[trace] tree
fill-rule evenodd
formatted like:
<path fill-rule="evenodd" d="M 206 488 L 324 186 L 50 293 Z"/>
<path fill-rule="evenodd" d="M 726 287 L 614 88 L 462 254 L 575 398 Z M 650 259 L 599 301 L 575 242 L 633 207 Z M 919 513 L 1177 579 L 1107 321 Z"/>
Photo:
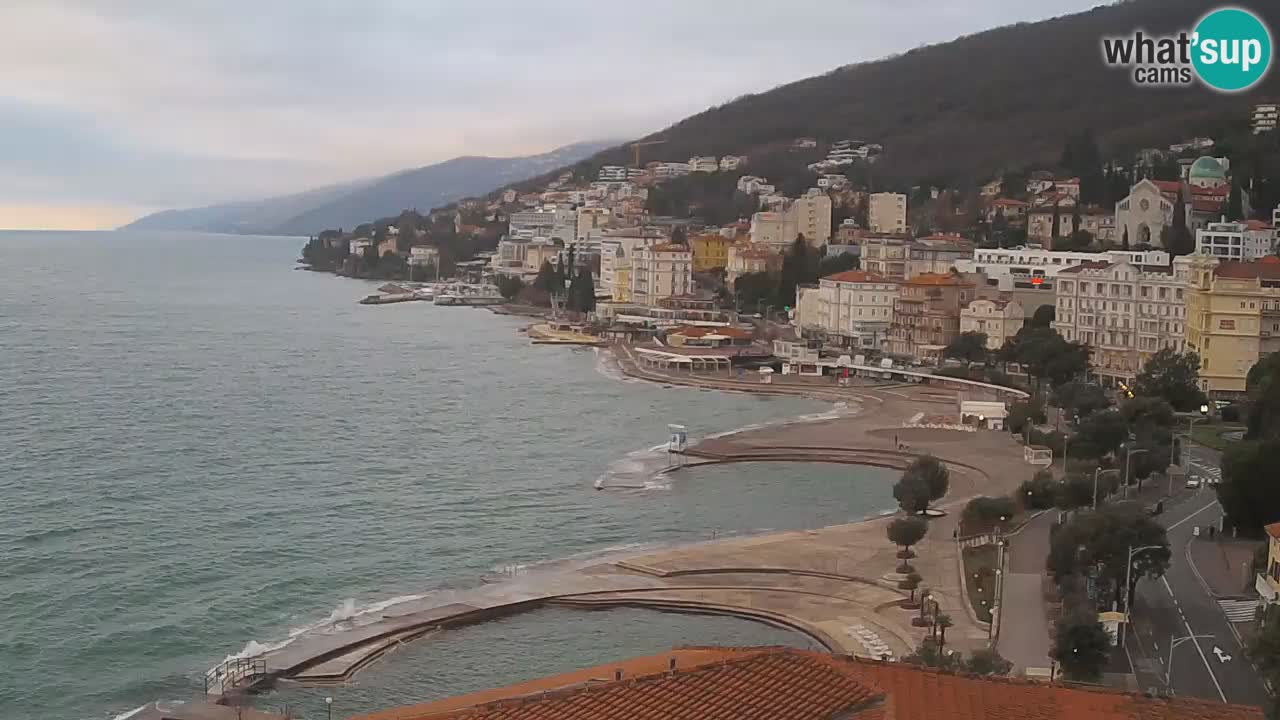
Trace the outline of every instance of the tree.
<path fill-rule="evenodd" d="M 1134 583 L 1143 576 L 1160 577 L 1168 567 L 1171 555 L 1165 528 L 1156 522 L 1138 505 L 1131 503 L 1099 506 L 1096 511 L 1078 512 L 1051 537 L 1049 554 L 1046 560 L 1046 568 L 1060 585 L 1069 577 L 1082 575 L 1094 568 L 1098 569 L 1099 582 L 1108 581 L 1113 589 L 1116 604 L 1124 604 L 1126 578 Z M 1129 548 L 1156 546 L 1133 556 L 1133 572 L 1128 574 L 1127 565 Z"/>
<path fill-rule="evenodd" d="M 1130 246 L 1129 235 L 1127 225 L 1123 231 L 1122 238 L 1121 249 L 1126 251 L 1130 250 Z"/>
<path fill-rule="evenodd" d="M 1083 507 L 1090 507 L 1093 503 L 1093 482 L 1092 477 L 1072 476 L 1065 479 L 1058 486 L 1053 506 L 1063 510 L 1071 510 Z"/>
<path fill-rule="evenodd" d="M 1179 354 L 1169 348 L 1164 348 L 1151 357 L 1137 376 L 1133 389 L 1135 394 L 1162 398 L 1176 410 L 1184 412 L 1198 408 L 1206 399 L 1198 384 L 1199 380 L 1200 358 L 1194 351 Z"/>
<path fill-rule="evenodd" d="M 1007 675 L 1012 669 L 1012 664 L 1000 655 L 994 646 L 974 651 L 965 662 L 964 669 L 966 673 L 982 676 L 1000 676 Z"/>
<path fill-rule="evenodd" d="M 779 281 L 777 296 L 780 303 L 785 306 L 794 306 L 796 301 L 796 287 L 801 284 L 816 282 L 818 274 L 818 259 L 815 252 L 810 247 L 801 233 L 796 238 L 783 258 Z"/>
<path fill-rule="evenodd" d="M 1068 414 L 1080 417 L 1086 417 L 1094 412 L 1111 406 L 1111 402 L 1102 387 L 1095 383 L 1083 381 L 1071 381 L 1054 389 L 1052 396 L 1053 405 L 1068 412 Z"/>
<path fill-rule="evenodd" d="M 956 336 L 943 350 L 946 357 L 959 359 L 969 363 L 985 363 L 988 354 L 987 345 L 988 336 L 984 333 L 975 331 L 967 331 Z"/>
<path fill-rule="evenodd" d="M 893 488 L 893 496 L 899 503 L 902 510 L 910 515 L 918 515 L 926 510 L 930 501 L 930 489 L 923 477 L 905 471 L 900 479 L 896 482 Z"/>
<path fill-rule="evenodd" d="M 753 309 L 765 304 L 777 304 L 775 295 L 777 288 L 777 277 L 766 272 L 744 274 L 734 279 L 734 290 L 736 294 L 739 310 Z"/>
<path fill-rule="evenodd" d="M 1017 490 L 1017 497 L 1027 509 L 1036 510 L 1041 510 L 1053 507 L 1056 502 L 1059 483 L 1053 479 L 1052 473 L 1046 470 L 1041 470 L 1030 479 L 1022 483 Z"/>
<path fill-rule="evenodd" d="M 683 245 L 687 245 L 688 243 L 686 228 L 682 225 L 676 225 L 672 231 L 670 241 L 672 244 Z"/>
<path fill-rule="evenodd" d="M 996 526 L 1012 518 L 1017 509 L 1013 499 L 1004 496 L 998 497 L 979 496 L 969 501 L 962 512 L 962 518 L 965 528 L 965 532 L 984 531 Z"/>
<path fill-rule="evenodd" d="M 943 613 L 937 615 L 934 620 L 934 626 L 937 631 L 939 649 L 942 650 L 945 646 L 945 632 L 947 628 L 952 627 L 954 623 L 948 614 Z"/>
<path fill-rule="evenodd" d="M 1031 322 L 1031 327 L 1042 328 L 1050 328 L 1052 323 L 1056 318 L 1056 306 L 1052 304 L 1046 304 L 1039 307 L 1034 311 Z"/>
<path fill-rule="evenodd" d="M 1059 203 L 1055 202 L 1053 207 L 1053 211 L 1051 229 L 1051 242 L 1057 242 L 1061 237 L 1061 219 Z"/>
<path fill-rule="evenodd" d="M 910 591 L 911 594 L 909 599 L 904 607 L 910 607 L 914 608 L 916 604 L 915 592 L 919 587 L 923 577 L 912 569 L 899 584 L 900 588 Z"/>
<path fill-rule="evenodd" d="M 497 283 L 497 287 L 501 295 L 507 300 L 511 300 L 518 296 L 525 287 L 525 284 L 519 276 L 498 276 Z"/>
<path fill-rule="evenodd" d="M 562 284 L 557 287 L 558 279 L 558 274 L 549 261 L 544 260 L 541 265 L 534 281 L 533 286 L 539 290 L 548 293 L 554 293 L 562 288 Z"/>
<path fill-rule="evenodd" d="M 1276 688 L 1280 682 L 1280 610 L 1272 603 L 1267 608 L 1260 630 L 1249 640 L 1246 652 L 1250 660 L 1254 663 L 1263 679 Z M 1276 717 L 1274 710 L 1269 717 Z"/>
<path fill-rule="evenodd" d="M 919 517 L 895 518 L 886 529 L 886 533 L 889 540 L 902 548 L 899 554 L 900 558 L 907 559 L 913 556 L 911 548 L 926 536 L 928 529 L 928 523 Z"/>
<path fill-rule="evenodd" d="M 1246 439 L 1253 440 L 1280 435 L 1280 353 L 1273 353 L 1264 357 L 1251 368 L 1247 376 L 1246 385 L 1250 397 Z"/>
<path fill-rule="evenodd" d="M 911 476 L 920 478 L 927 491 L 929 501 L 935 501 L 944 497 L 949 487 L 949 472 L 943 463 L 933 456 L 925 455 L 914 460 L 903 473 L 904 478 Z"/>
<path fill-rule="evenodd" d="M 1115 452 L 1128 437 L 1129 427 L 1121 413 L 1115 410 L 1108 410 L 1091 413 L 1079 423 L 1077 436 L 1072 441 L 1071 448 L 1074 456 L 1098 458 Z"/>
<path fill-rule="evenodd" d="M 1056 660 L 1068 677 L 1075 680 L 1095 680 L 1100 678 L 1110 656 L 1111 644 L 1110 636 L 1095 617 L 1073 614 L 1061 617 L 1055 625 L 1054 640 L 1051 656 Z"/>
<path fill-rule="evenodd" d="M 954 670 L 959 666 L 961 659 L 959 653 L 948 654 L 943 652 L 938 643 L 931 637 L 926 637 L 912 654 L 902 659 L 905 663 L 944 670 Z"/>
<path fill-rule="evenodd" d="M 818 274 L 819 278 L 826 277 L 838 273 L 860 268 L 860 262 L 859 257 L 850 253 L 843 253 L 827 256 L 820 261 Z"/>
<path fill-rule="evenodd" d="M 1216 486 L 1218 499 L 1232 524 L 1244 535 L 1259 536 L 1264 526 L 1280 520 L 1280 483 L 1276 483 L 1275 458 L 1280 457 L 1280 436 L 1272 435 L 1260 440 L 1249 440 L 1231 445 L 1222 457 L 1222 482 Z"/>
<path fill-rule="evenodd" d="M 1182 189 L 1180 185 L 1173 214 L 1172 225 L 1168 227 L 1168 234 L 1161 239 L 1167 251 L 1174 256 L 1191 255 L 1195 250 L 1195 241 L 1187 225 L 1186 202 Z"/>
<path fill-rule="evenodd" d="M 1228 221 L 1236 222 L 1245 220 L 1245 214 L 1243 209 L 1242 192 L 1238 182 L 1233 181 L 1231 187 L 1226 206 L 1226 215 Z"/>

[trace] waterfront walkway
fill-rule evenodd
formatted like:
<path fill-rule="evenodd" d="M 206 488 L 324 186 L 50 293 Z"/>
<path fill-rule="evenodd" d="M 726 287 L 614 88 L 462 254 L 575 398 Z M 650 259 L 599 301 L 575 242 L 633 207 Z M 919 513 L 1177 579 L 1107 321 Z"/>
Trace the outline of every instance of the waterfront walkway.
<path fill-rule="evenodd" d="M 566 562 L 550 569 L 469 590 L 437 593 L 425 600 L 396 606 L 394 612 L 361 626 L 301 638 L 264 656 L 266 674 L 236 682 L 239 688 L 284 677 L 303 682 L 344 680 L 389 648 L 428 633 L 549 604 L 598 607 L 629 605 L 672 611 L 726 613 L 796 629 L 834 652 L 871 655 L 853 630 L 859 626 L 874 633 L 896 658 L 911 653 L 925 633 L 910 623 L 917 612 L 899 607 L 909 593 L 897 588 L 895 547 L 884 536 L 889 517 L 812 530 L 733 538 L 657 550 Z M 961 507 L 971 496 L 1004 494 L 1031 475 L 1018 444 L 1009 434 L 901 427 L 912 416 L 956 407 L 955 393 L 929 386 L 834 388 L 809 387 L 807 395 L 825 393 L 863 408 L 861 413 L 829 420 L 764 428 L 705 441 L 690 451 L 704 462 L 802 460 L 902 467 L 918 454 L 930 453 L 947 462 L 952 472 L 951 493 L 939 504 L 948 514 L 930 521 L 929 535 L 915 548 L 918 555 L 912 562 L 932 596 L 955 624 L 947 633 L 949 647 L 969 652 L 986 644 L 989 631 L 966 606 L 958 549 L 953 537 Z M 688 482 L 697 482 L 697 468 L 692 467 Z"/>

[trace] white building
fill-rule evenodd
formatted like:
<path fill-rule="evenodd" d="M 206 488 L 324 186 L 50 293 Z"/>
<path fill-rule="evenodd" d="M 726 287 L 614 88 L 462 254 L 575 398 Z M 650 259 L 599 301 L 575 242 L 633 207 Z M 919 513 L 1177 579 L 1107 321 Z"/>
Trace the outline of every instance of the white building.
<path fill-rule="evenodd" d="M 712 173 L 718 171 L 719 167 L 718 159 L 714 156 L 693 156 L 688 162 L 688 167 L 690 172 Z"/>
<path fill-rule="evenodd" d="M 349 241 L 349 252 L 351 256 L 362 257 L 373 244 L 372 240 L 365 238 L 356 238 Z"/>
<path fill-rule="evenodd" d="M 880 349 L 887 340 L 893 314 L 894 303 L 898 296 L 898 283 L 875 274 L 859 270 L 852 270 L 821 278 L 817 286 L 803 286 L 798 288 L 796 322 L 802 331 L 819 334 L 837 340 L 840 344 L 861 349 Z"/>
<path fill-rule="evenodd" d="M 1280 105 L 1273 103 L 1262 103 L 1254 106 L 1251 117 L 1252 127 L 1254 134 L 1258 134 L 1276 129 L 1278 120 L 1280 117 Z"/>
<path fill-rule="evenodd" d="M 869 231 L 881 233 L 905 233 L 907 228 L 906 220 L 907 212 L 907 196 L 899 193 L 873 193 L 869 196 L 868 217 Z"/>
<path fill-rule="evenodd" d="M 609 182 L 619 182 L 627 180 L 627 168 L 620 166 L 603 166 L 600 170 L 598 176 L 598 180 Z"/>
<path fill-rule="evenodd" d="M 576 220 L 575 243 L 579 248 L 597 252 L 600 250 L 600 241 L 603 229 L 612 221 L 613 214 L 611 208 L 603 207 L 579 206 L 576 210 Z"/>
<path fill-rule="evenodd" d="M 1099 261 L 1118 262 L 1126 261 L 1136 265 L 1149 266 L 1167 266 L 1170 262 L 1170 255 L 1164 251 L 1111 251 L 1100 253 L 1057 251 L 1034 248 L 1019 247 L 1006 249 L 976 249 L 971 259 L 963 259 L 955 261 L 955 268 L 962 273 L 980 273 L 986 276 L 989 284 L 1004 292 L 1016 289 L 1052 288 L 1057 275 L 1065 269 L 1086 263 Z"/>
<path fill-rule="evenodd" d="M 429 246 L 414 246 L 410 248 L 409 264 L 420 266 L 433 266 L 438 264 L 439 253 L 437 248 Z"/>
<path fill-rule="evenodd" d="M 653 175 L 655 179 L 668 179 L 688 175 L 690 171 L 689 163 L 669 162 L 656 163 L 652 170 Z"/>
<path fill-rule="evenodd" d="M 791 202 L 784 210 L 757 212 L 752 216 L 750 234 L 751 242 L 781 250 L 792 244 L 798 235 L 804 235 L 807 244 L 815 247 L 825 244 L 832 236 L 832 205 L 830 197 L 820 191 L 815 190 Z"/>
<path fill-rule="evenodd" d="M 1168 268 L 1144 268 L 1128 262 L 1095 262 L 1076 265 L 1059 273 L 1056 289 L 1056 318 L 1053 326 L 1066 340 L 1086 343 L 1090 346 L 1092 372 L 1105 381 L 1130 383 L 1151 356 L 1166 347 L 1180 353 L 1185 349 L 1184 332 L 1186 319 L 1185 298 L 1190 277 L 1189 266 L 1192 257 L 1179 257 Z"/>
<path fill-rule="evenodd" d="M 600 279 L 601 288 L 612 293 L 616 301 L 628 300 L 630 285 L 629 276 L 624 271 L 629 271 L 632 257 L 637 248 L 657 244 L 666 240 L 666 236 L 656 229 L 648 228 L 628 228 L 619 230 L 605 231 L 601 239 L 601 252 Z"/>
<path fill-rule="evenodd" d="M 728 171 L 735 170 L 748 163 L 748 156 L 727 155 L 720 158 L 719 166 L 722 171 Z"/>
<path fill-rule="evenodd" d="M 979 332 L 987 335 L 987 349 L 997 350 L 1004 346 L 1006 341 L 1014 337 L 1023 326 L 1025 321 L 1025 314 L 1023 306 L 1015 300 L 999 299 L 977 299 L 960 309 L 960 332 Z"/>
<path fill-rule="evenodd" d="M 848 186 L 848 179 L 845 175 L 837 174 L 824 174 L 819 177 L 817 181 L 817 187 L 824 189 L 839 190 Z"/>
<path fill-rule="evenodd" d="M 667 243 L 638 247 L 631 258 L 630 273 L 630 301 L 642 305 L 652 305 L 664 298 L 691 294 L 693 290 L 692 269 L 692 254 L 688 246 Z"/>
<path fill-rule="evenodd" d="M 553 240 L 558 239 L 567 245 L 572 243 L 577 236 L 577 214 L 575 210 L 565 207 L 548 206 L 532 210 L 513 213 L 509 216 L 509 235 L 514 238 L 524 239 L 545 238 Z"/>
<path fill-rule="evenodd" d="M 518 195 L 517 191 L 513 189 L 508 189 L 503 191 L 502 202 L 506 204 L 510 204 L 516 202 Z"/>
<path fill-rule="evenodd" d="M 1207 227 L 1196 231 L 1196 254 L 1216 256 L 1219 260 L 1234 260 L 1251 261 L 1272 254 L 1275 248 L 1275 230 L 1259 220 L 1245 222 L 1224 222 L 1209 223 Z"/>
<path fill-rule="evenodd" d="M 1144 179 L 1133 186 L 1129 195 L 1116 204 L 1116 217 L 1115 232 L 1123 241 L 1126 237 L 1130 245 L 1147 244 L 1159 246 L 1162 229 L 1172 224 L 1176 196 L 1179 183 L 1171 181 L 1155 181 Z"/>

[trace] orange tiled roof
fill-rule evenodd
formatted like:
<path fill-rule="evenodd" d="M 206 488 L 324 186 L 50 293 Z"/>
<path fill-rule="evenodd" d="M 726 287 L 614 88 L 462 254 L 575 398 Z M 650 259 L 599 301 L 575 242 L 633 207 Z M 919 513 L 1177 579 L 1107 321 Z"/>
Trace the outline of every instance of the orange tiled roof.
<path fill-rule="evenodd" d="M 1182 185 L 1180 181 L 1171 181 L 1153 180 L 1151 181 L 1162 193 L 1177 194 Z"/>
<path fill-rule="evenodd" d="M 1029 203 L 1020 200 L 1005 198 L 998 198 L 992 202 L 992 205 L 1008 207 L 1027 207 Z"/>
<path fill-rule="evenodd" d="M 1274 523 L 1264 526 L 1264 529 L 1269 536 L 1273 538 L 1280 539 L 1280 523 Z"/>
<path fill-rule="evenodd" d="M 1259 278 L 1269 280 L 1280 280 L 1280 259 L 1273 260 L 1269 257 L 1258 261 L 1245 262 L 1241 261 L 1229 261 L 1221 263 L 1214 269 L 1214 276 L 1235 279 L 1250 279 Z"/>
<path fill-rule="evenodd" d="M 1134 694 L 1004 679 L 991 679 L 945 673 L 905 664 L 876 662 L 786 648 L 683 648 L 667 653 L 605 665 L 489 691 L 361 716 L 363 720 L 827 720 L 836 717 L 852 720 L 1168 720 L 1262 720 L 1262 709 L 1187 698 L 1153 699 Z"/>
<path fill-rule="evenodd" d="M 890 282 L 882 276 L 874 273 L 861 270 L 849 270 L 826 276 L 821 279 L 837 282 L 862 282 L 879 283 Z"/>

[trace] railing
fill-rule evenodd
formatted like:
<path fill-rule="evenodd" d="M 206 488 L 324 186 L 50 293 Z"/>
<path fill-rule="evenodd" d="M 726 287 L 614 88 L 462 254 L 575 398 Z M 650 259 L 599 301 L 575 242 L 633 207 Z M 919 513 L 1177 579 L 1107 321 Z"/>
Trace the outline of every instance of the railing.
<path fill-rule="evenodd" d="M 230 658 L 207 672 L 204 679 L 205 694 L 223 694 L 229 690 L 234 690 L 252 684 L 256 678 L 268 676 L 267 663 L 264 657 L 259 656 L 250 658 Z"/>

